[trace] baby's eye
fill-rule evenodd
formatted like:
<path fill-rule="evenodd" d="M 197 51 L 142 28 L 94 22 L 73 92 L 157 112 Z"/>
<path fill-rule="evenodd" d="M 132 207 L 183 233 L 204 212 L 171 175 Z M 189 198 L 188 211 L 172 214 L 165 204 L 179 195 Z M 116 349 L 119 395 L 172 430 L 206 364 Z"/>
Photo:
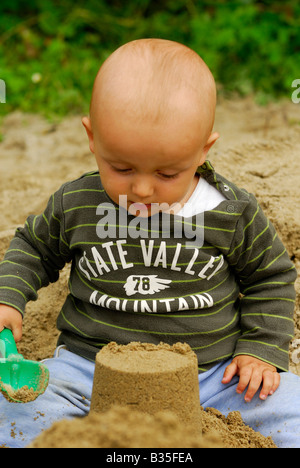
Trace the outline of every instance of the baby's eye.
<path fill-rule="evenodd" d="M 125 173 L 130 172 L 131 169 L 125 169 L 115 168 L 116 167 L 112 168 L 117 172 L 121 173 Z"/>
<path fill-rule="evenodd" d="M 172 179 L 177 177 L 179 175 L 177 174 L 167 174 L 159 173 L 160 176 L 166 179 Z"/>

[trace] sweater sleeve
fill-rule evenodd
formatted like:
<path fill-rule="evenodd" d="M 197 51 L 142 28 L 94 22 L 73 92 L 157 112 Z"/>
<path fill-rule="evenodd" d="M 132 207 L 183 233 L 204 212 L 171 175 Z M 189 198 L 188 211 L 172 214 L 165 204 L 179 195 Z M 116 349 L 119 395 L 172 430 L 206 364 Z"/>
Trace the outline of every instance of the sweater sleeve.
<path fill-rule="evenodd" d="M 64 185 L 50 199 L 43 214 L 36 216 L 33 215 L 29 216 L 23 228 L 18 228 L 3 259 L 0 264 L 0 303 L 8 305 L 15 308 L 23 315 L 25 311 L 26 302 L 37 299 L 38 290 L 56 281 L 59 277 L 59 272 L 70 259 L 70 254 L 67 242 L 64 237 L 64 220 L 62 204 L 62 200 Z"/>
<path fill-rule="evenodd" d="M 240 285 L 241 296 L 240 303 L 240 317 L 242 334 L 237 343 L 234 356 L 242 354 L 251 355 L 271 364 L 282 370 L 288 370 L 289 362 L 289 344 L 294 332 L 294 323 L 293 316 L 295 296 L 294 282 L 297 276 L 295 267 L 291 261 L 286 250 L 270 220 L 265 216 L 254 196 L 250 194 L 250 200 L 248 206 L 238 222 L 235 235 L 227 258 L 235 272 Z"/>

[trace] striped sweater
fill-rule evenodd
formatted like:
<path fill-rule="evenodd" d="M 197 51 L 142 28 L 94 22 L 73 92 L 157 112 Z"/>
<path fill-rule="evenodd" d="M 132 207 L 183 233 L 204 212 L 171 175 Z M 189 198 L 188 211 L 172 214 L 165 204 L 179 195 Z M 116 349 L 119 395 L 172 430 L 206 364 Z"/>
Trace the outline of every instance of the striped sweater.
<path fill-rule="evenodd" d="M 18 229 L 0 266 L 0 303 L 10 305 L 24 314 L 26 303 L 37 298 L 37 291 L 58 279 L 60 270 L 71 261 L 69 292 L 58 318 L 57 325 L 61 333 L 57 344 L 65 344 L 69 350 L 93 361 L 100 348 L 111 341 L 123 344 L 133 341 L 157 343 L 162 341 L 171 344 L 179 341 L 188 343 L 197 355 L 200 373 L 206 370 L 219 361 L 241 354 L 251 355 L 274 365 L 281 370 L 288 370 L 288 346 L 294 330 L 293 317 L 296 271 L 273 226 L 263 213 L 254 196 L 239 188 L 216 173 L 208 161 L 197 171 L 227 199 L 212 210 L 185 220 L 177 215 L 156 215 L 154 226 L 150 222 L 152 218 L 135 218 L 111 201 L 103 189 L 99 172 L 92 172 L 65 184 L 51 197 L 43 215 L 29 216 L 24 227 Z M 187 243 L 198 232 L 196 242 Z"/>

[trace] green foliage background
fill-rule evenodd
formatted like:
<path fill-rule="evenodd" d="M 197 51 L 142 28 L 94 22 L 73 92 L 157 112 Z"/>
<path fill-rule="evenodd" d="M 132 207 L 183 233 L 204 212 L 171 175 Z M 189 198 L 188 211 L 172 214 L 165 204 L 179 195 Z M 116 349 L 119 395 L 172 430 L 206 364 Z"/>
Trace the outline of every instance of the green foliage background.
<path fill-rule="evenodd" d="M 125 42 L 144 37 L 160 37 L 184 43 L 200 54 L 210 67 L 223 93 L 254 94 L 261 103 L 284 96 L 290 97 L 292 80 L 300 78 L 299 63 L 300 41 L 300 0 L 276 1 L 239 0 L 235 1 L 163 0 L 126 0 L 0 0 L 0 78 L 6 82 L 6 104 L 0 106 L 0 113 L 18 109 L 28 112 L 38 112 L 48 116 L 61 116 L 66 114 L 87 112 L 93 81 L 100 65 L 110 53 Z"/>

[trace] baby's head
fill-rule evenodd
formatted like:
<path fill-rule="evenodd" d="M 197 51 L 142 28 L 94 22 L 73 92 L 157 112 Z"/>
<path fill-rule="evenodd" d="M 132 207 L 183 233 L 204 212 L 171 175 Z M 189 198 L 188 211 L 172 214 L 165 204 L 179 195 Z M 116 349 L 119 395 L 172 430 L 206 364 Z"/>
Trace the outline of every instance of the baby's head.
<path fill-rule="evenodd" d="M 126 208 L 133 213 L 146 206 L 147 215 L 150 209 L 150 204 L 182 205 L 187 201 L 194 189 L 197 181 L 195 174 L 197 167 L 204 163 L 208 151 L 218 137 L 218 133 L 212 133 L 216 102 L 216 88 L 212 74 L 201 58 L 189 48 L 176 42 L 158 39 L 143 39 L 128 43 L 118 49 L 104 62 L 96 77 L 93 90 L 89 117 L 83 117 L 83 123 L 87 132 L 91 150 L 95 156 L 104 188 L 114 203 L 119 203 L 119 195 L 127 195 Z"/>

